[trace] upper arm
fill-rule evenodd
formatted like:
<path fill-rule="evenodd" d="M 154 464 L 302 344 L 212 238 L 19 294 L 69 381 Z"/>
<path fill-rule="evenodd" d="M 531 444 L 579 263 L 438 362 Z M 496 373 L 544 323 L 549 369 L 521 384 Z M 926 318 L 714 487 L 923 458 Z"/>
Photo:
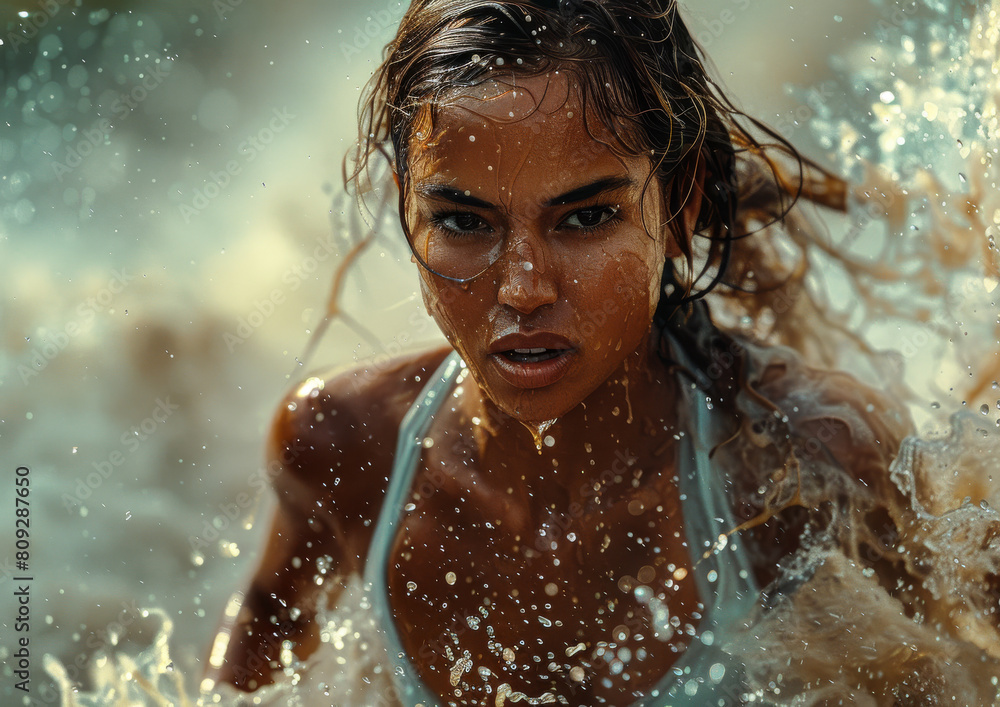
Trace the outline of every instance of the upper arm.
<path fill-rule="evenodd" d="M 759 585 L 765 586 L 776 577 L 780 561 L 800 547 L 806 528 L 831 528 L 835 536 L 843 532 L 856 538 L 889 536 L 893 532 L 883 514 L 869 512 L 898 494 L 888 472 L 904 437 L 912 432 L 912 423 L 904 407 L 890 396 L 863 384 L 847 372 L 812 369 L 788 350 L 756 350 L 738 398 L 740 431 L 727 446 L 726 457 L 737 471 L 734 481 L 737 515 L 748 524 L 755 548 Z M 872 526 L 870 533 L 861 526 Z"/>
<path fill-rule="evenodd" d="M 291 641 L 299 658 L 308 657 L 319 643 L 314 620 L 319 601 L 324 594 L 331 603 L 337 598 L 345 576 L 363 571 L 369 542 L 390 477 L 399 422 L 418 391 L 422 372 L 439 363 L 440 355 L 402 361 L 376 370 L 359 368 L 331 378 L 311 377 L 289 392 L 279 406 L 269 435 L 266 474 L 279 501 L 260 562 L 244 596 L 242 607 L 229 629 L 229 644 L 217 678 L 248 690 L 269 682 L 284 641 Z"/>
<path fill-rule="evenodd" d="M 787 361 L 773 362 L 765 367 L 756 385 L 757 391 L 765 398 L 772 401 L 787 423 L 792 449 L 802 461 L 828 462 L 843 470 L 851 478 L 870 488 L 875 488 L 883 481 L 904 437 L 912 432 L 912 423 L 907 412 L 900 402 L 880 391 L 863 384 L 848 372 L 822 370 Z"/>
<path fill-rule="evenodd" d="M 332 379 L 311 378 L 290 392 L 282 402 L 274 419 L 268 445 L 268 469 L 281 513 L 296 527 L 301 541 L 311 543 L 317 556 L 329 556 L 344 574 L 359 570 L 365 554 L 364 537 L 378 510 L 391 460 L 390 448 L 396 438 L 384 439 L 393 432 L 385 428 L 379 436 L 379 405 L 353 390 L 349 378 L 343 376 Z"/>
<path fill-rule="evenodd" d="M 239 612 L 223 633 L 229 636 L 224 661 L 215 678 L 248 691 L 272 681 L 284 641 L 292 641 L 296 655 L 303 660 L 317 648 L 319 640 L 314 620 L 322 596 L 334 604 L 347 575 L 361 571 L 367 547 L 366 540 L 385 488 L 386 465 L 391 463 L 391 454 L 385 457 L 384 447 L 395 442 L 390 422 L 377 423 L 383 412 L 374 402 L 367 402 L 363 389 L 354 390 L 348 375 L 330 379 L 311 378 L 288 393 L 276 411 L 269 438 L 265 474 L 273 488 L 278 502 L 258 565 L 244 595 Z"/>

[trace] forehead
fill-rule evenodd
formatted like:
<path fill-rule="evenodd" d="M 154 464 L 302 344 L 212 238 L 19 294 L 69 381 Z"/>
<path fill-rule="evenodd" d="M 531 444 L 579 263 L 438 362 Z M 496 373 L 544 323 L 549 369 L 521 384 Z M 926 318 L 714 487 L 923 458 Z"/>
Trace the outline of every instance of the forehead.
<path fill-rule="evenodd" d="M 597 170 L 611 174 L 637 173 L 649 168 L 649 160 L 618 154 L 614 133 L 590 110 L 586 110 L 579 85 L 572 73 L 554 71 L 544 75 L 525 77 L 513 75 L 488 81 L 475 87 L 457 90 L 438 103 L 432 122 L 429 109 L 419 118 L 411 143 L 409 167 L 414 177 L 434 174 L 442 178 L 455 171 L 492 173 L 493 180 L 513 170 L 522 176 L 530 170 L 545 172 L 554 183 L 580 176 L 580 170 Z"/>

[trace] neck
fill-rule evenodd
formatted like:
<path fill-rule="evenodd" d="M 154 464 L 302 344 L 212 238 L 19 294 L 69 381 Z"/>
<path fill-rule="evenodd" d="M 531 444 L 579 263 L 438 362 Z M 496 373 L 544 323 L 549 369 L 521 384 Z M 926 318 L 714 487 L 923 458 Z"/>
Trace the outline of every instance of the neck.
<path fill-rule="evenodd" d="M 676 382 L 648 339 L 625 359 L 619 368 L 584 400 L 558 420 L 542 423 L 524 423 L 502 412 L 474 386 L 475 392 L 465 398 L 472 409 L 469 416 L 481 420 L 475 431 L 479 457 L 491 474 L 509 473 L 514 481 L 531 486 L 538 484 L 578 485 L 583 480 L 635 462 L 638 458 L 656 456 L 669 457 L 664 453 L 672 448 L 677 420 L 676 402 L 678 393 Z"/>

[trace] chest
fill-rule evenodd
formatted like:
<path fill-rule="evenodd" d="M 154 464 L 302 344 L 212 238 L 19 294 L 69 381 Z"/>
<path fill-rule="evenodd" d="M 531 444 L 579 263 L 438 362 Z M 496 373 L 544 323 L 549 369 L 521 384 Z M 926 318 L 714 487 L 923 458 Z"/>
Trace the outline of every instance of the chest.
<path fill-rule="evenodd" d="M 678 491 L 662 468 L 654 472 L 640 464 L 602 475 L 582 475 L 580 484 L 563 484 L 547 493 L 491 483 L 489 475 L 425 465 L 417 475 L 389 561 L 390 602 L 405 647 L 425 682 L 439 694 L 455 696 L 457 704 L 480 704 L 507 691 L 525 700 L 565 698 L 572 703 L 614 696 L 619 702 L 624 690 L 641 691 L 656 683 L 687 648 L 705 611 L 696 590 Z"/>

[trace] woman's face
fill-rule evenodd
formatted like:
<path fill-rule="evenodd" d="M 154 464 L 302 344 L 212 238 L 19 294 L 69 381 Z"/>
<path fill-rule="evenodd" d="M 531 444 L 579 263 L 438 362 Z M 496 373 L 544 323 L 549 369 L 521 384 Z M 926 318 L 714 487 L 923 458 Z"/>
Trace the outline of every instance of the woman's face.
<path fill-rule="evenodd" d="M 422 291 L 428 310 L 468 365 L 475 380 L 498 409 L 524 422 L 539 422 L 563 416 L 620 369 L 633 352 L 645 353 L 665 259 L 676 255 L 676 245 L 666 232 L 660 186 L 654 178 L 642 199 L 643 187 L 651 171 L 650 159 L 620 157 L 601 142 L 613 143 L 612 134 L 591 115 L 586 118 L 572 74 L 560 72 L 544 76 L 498 80 L 465 92 L 439 109 L 432 126 L 424 114 L 411 143 L 406 213 L 415 250 L 425 256 L 433 247 L 435 261 L 461 265 L 482 254 L 491 264 L 481 275 L 461 285 L 421 268 Z"/>

